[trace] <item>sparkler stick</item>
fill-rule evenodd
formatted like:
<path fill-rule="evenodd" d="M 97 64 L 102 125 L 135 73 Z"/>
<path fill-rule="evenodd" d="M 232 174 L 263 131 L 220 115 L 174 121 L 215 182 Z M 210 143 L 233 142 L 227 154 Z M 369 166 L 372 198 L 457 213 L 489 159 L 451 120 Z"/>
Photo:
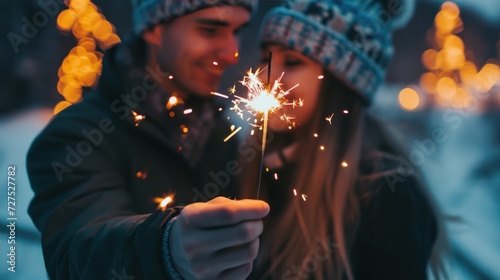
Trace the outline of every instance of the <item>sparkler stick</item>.
<path fill-rule="evenodd" d="M 263 170 L 264 158 L 266 143 L 267 136 L 268 116 L 269 110 L 266 110 L 264 113 L 263 134 L 262 139 L 261 156 L 261 160 L 259 176 L 258 185 L 257 195 L 257 199 L 259 199 L 260 193 L 262 174 Z M 267 80 L 267 89 L 269 93 L 271 90 L 270 80 L 271 70 L 272 52 L 270 52 L 269 55 L 268 67 Z"/>

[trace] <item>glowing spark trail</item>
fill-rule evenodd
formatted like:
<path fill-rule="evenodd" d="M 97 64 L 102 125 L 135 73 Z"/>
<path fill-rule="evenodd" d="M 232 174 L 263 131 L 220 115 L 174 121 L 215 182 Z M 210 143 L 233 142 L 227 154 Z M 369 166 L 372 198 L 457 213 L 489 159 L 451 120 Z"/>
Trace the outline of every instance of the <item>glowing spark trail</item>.
<path fill-rule="evenodd" d="M 325 120 L 329 122 L 330 125 L 332 125 L 332 119 L 334 115 L 333 112 L 331 115 L 325 118 Z"/>
<path fill-rule="evenodd" d="M 212 96 L 213 95 L 227 99 L 229 97 L 226 95 L 215 92 L 211 92 Z"/>
<path fill-rule="evenodd" d="M 139 126 L 140 123 L 146 119 L 147 118 L 143 115 L 138 114 L 138 113 L 132 110 L 131 111 L 131 112 L 133 115 L 135 123 L 135 126 Z"/>
<path fill-rule="evenodd" d="M 153 200 L 157 203 L 158 203 L 158 207 L 164 209 L 171 203 L 173 202 L 173 200 L 172 196 L 168 196 L 164 198 L 162 198 L 158 197 Z"/>
<path fill-rule="evenodd" d="M 160 207 L 164 208 L 165 207 L 173 200 L 169 197 L 168 197 L 166 198 L 160 203 Z"/>
<path fill-rule="evenodd" d="M 270 79 L 272 53 L 270 53 L 268 68 L 268 79 L 267 84 L 263 83 L 258 77 L 262 71 L 259 67 L 254 73 L 251 68 L 240 83 L 247 88 L 247 98 L 242 97 L 235 94 L 235 87 L 230 88 L 230 93 L 235 97 L 231 102 L 235 105 L 231 108 L 241 119 L 245 119 L 244 114 L 248 113 L 255 118 L 253 126 L 262 129 L 261 163 L 257 199 L 259 198 L 262 173 L 268 126 L 269 113 L 275 113 L 284 106 L 292 106 L 294 107 L 303 105 L 303 100 L 295 101 L 289 103 L 286 97 L 292 89 L 298 86 L 298 84 L 287 90 L 283 90 L 280 83 L 283 73 L 271 86 Z M 226 99 L 230 96 L 215 92 L 211 92 L 212 95 L 218 96 Z M 285 116 L 280 117 L 288 122 L 292 118 Z M 234 131 L 227 139 L 231 137 L 238 131 Z M 262 116 L 259 120 L 257 116 Z M 247 122 L 251 119 L 247 117 Z"/>
<path fill-rule="evenodd" d="M 224 142 L 226 142 L 231 138 L 243 128 L 239 127 L 235 130 L 229 135 L 224 139 Z"/>

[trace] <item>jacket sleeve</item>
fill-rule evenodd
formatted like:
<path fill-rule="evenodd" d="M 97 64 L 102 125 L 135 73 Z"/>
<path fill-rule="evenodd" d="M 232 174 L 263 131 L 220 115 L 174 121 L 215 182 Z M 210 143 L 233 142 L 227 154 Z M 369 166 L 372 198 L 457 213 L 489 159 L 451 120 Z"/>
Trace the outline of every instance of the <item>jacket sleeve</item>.
<path fill-rule="evenodd" d="M 380 188 L 370 201 L 367 207 L 362 210 L 357 248 L 354 248 L 359 261 L 356 269 L 359 273 L 355 279 L 382 279 L 387 280 L 396 279 L 418 280 L 427 279 L 426 271 L 437 232 L 436 220 L 435 215 L 427 199 L 423 194 L 415 177 L 409 176 L 392 188 L 386 183 L 384 178 L 379 179 Z"/>
<path fill-rule="evenodd" d="M 29 213 L 35 224 L 42 234 L 42 248 L 47 269 L 50 279 L 166 279 L 166 274 L 162 266 L 161 251 L 161 240 L 165 223 L 180 212 L 180 208 L 171 208 L 141 215 L 134 211 L 133 199 L 127 190 L 126 175 L 119 167 L 123 159 L 118 151 L 117 146 L 111 139 L 118 138 L 101 131 L 104 138 L 94 137 L 92 142 L 84 133 L 97 128 L 91 122 L 70 118 L 65 119 L 61 117 L 52 122 L 33 143 L 27 156 L 27 165 L 30 182 L 35 194 L 29 208 Z"/>

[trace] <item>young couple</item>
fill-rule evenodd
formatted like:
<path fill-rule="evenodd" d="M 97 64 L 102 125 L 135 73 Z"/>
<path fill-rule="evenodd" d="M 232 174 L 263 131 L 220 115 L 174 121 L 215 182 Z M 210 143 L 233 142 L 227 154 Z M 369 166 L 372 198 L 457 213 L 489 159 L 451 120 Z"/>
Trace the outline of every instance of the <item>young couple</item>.
<path fill-rule="evenodd" d="M 229 126 L 219 112 L 210 93 L 216 91 L 223 71 L 238 60 L 238 35 L 257 8 L 257 0 L 134 0 L 134 33 L 105 55 L 106 62 L 98 88 L 79 103 L 59 113 L 37 138 L 30 149 L 27 162 L 31 185 L 36 194 L 28 211 L 42 234 L 42 245 L 48 274 L 53 279 L 110 279 L 118 276 L 145 279 L 426 279 L 426 269 L 437 233 L 435 214 L 415 174 L 401 174 L 397 158 L 403 154 L 373 118 L 365 112 L 382 81 L 392 54 L 391 31 L 400 26 L 411 13 L 412 1 L 289 1 L 269 11 L 261 23 L 260 39 L 264 67 L 268 53 L 272 52 L 272 81 L 285 72 L 281 81 L 285 89 L 300 84 L 289 94 L 288 99 L 304 99 L 304 106 L 283 112 L 294 117 L 295 127 L 290 130 L 271 117 L 269 124 L 274 137 L 266 152 L 261 200 L 255 200 L 260 160 L 239 163 L 236 137 L 223 144 Z M 193 196 L 214 183 L 214 173 L 224 170 L 229 174 L 225 185 L 217 189 L 219 196 L 206 202 L 193 202 Z M 174 194 L 174 207 L 158 208 L 157 199 Z M 306 202 L 294 195 L 293 191 L 307 196 Z M 387 178 L 404 178 L 395 185 Z"/>

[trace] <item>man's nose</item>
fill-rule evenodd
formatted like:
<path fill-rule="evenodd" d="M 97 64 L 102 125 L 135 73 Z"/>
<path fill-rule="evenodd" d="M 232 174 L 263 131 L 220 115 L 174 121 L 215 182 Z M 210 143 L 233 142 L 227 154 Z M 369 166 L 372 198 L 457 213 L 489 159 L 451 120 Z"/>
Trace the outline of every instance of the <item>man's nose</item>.
<path fill-rule="evenodd" d="M 238 50 L 239 46 L 238 38 L 235 36 L 230 36 L 228 39 L 221 43 L 217 53 L 217 62 L 222 64 L 223 65 L 229 65 L 236 64 L 238 61 L 239 54 Z"/>

